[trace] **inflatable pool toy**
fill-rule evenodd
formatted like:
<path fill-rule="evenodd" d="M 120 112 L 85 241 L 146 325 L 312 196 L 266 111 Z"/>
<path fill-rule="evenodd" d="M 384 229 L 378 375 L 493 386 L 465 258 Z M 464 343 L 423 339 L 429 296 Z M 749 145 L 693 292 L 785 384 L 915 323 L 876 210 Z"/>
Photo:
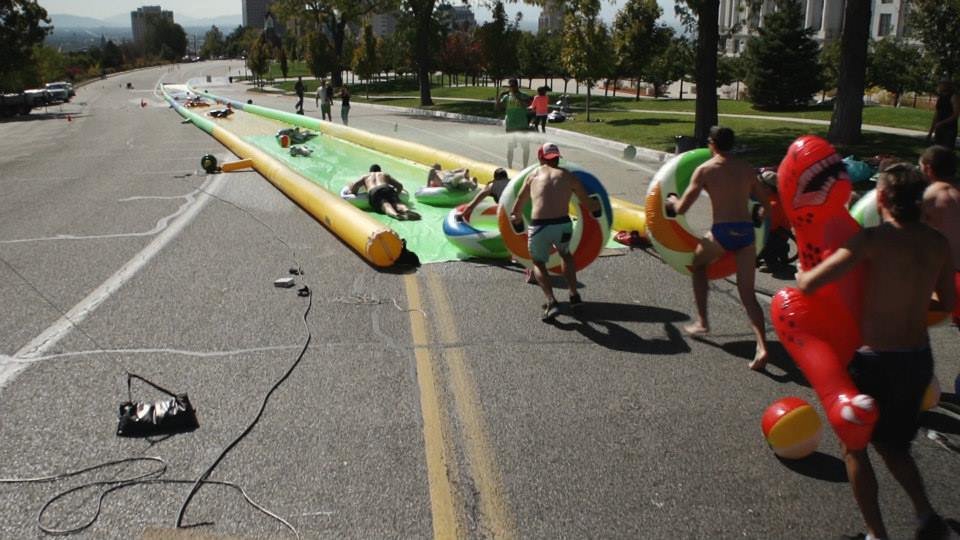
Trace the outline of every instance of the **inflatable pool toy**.
<path fill-rule="evenodd" d="M 846 368 L 861 343 L 859 324 L 862 305 L 863 264 L 851 270 L 842 277 L 824 286 L 811 295 L 806 295 L 794 288 L 784 288 L 773 297 L 771 308 L 771 319 L 781 342 L 817 393 L 832 427 L 847 448 L 857 450 L 865 448 L 871 436 L 878 414 L 874 399 L 857 391 Z M 860 228 L 846 209 L 852 186 L 839 157 L 829 142 L 809 134 L 792 142 L 778 170 L 779 189 L 781 204 L 796 234 L 800 269 L 811 269 L 847 242 Z"/>
<path fill-rule="evenodd" d="M 665 204 L 666 198 L 672 194 L 682 196 L 689 184 L 695 169 L 712 157 L 709 149 L 695 149 L 678 155 L 672 158 L 661 167 L 655 175 L 647 191 L 645 208 L 647 236 L 660 256 L 673 268 L 686 275 L 690 275 L 695 250 L 699 243 L 699 238 L 692 232 L 684 215 L 667 216 Z M 707 275 L 709 279 L 719 279 L 736 273 L 735 253 L 727 252 L 707 267 Z M 756 248 L 757 254 L 763 250 L 768 225 L 762 221 L 757 221 L 761 223 L 755 228 Z M 749 208 L 752 216 L 756 216 L 761 203 L 750 201 Z"/>
<path fill-rule="evenodd" d="M 929 384 L 924 394 L 921 406 L 921 411 L 927 411 L 936 407 L 940 403 L 941 395 L 940 383 L 935 374 L 933 375 Z"/>
<path fill-rule="evenodd" d="M 443 231 L 449 241 L 461 251 L 473 257 L 493 259 L 502 259 L 509 258 L 510 254 L 505 245 L 497 225 L 498 205 L 492 201 L 483 200 L 474 209 L 468 217 L 464 218 L 462 213 L 466 205 L 461 205 L 449 212 L 443 223 Z"/>
<path fill-rule="evenodd" d="M 358 194 L 351 193 L 349 185 L 342 188 L 339 194 L 341 198 L 361 210 L 372 210 L 366 190 Z M 402 190 L 399 195 L 400 202 L 408 205 L 410 198 L 409 193 L 405 190 Z"/>
<path fill-rule="evenodd" d="M 585 201 L 581 201 L 574 195 L 571 200 L 574 221 L 573 232 L 569 247 L 574 259 L 574 266 L 578 271 L 586 267 L 597 258 L 610 237 L 612 221 L 612 208 L 606 190 L 595 176 L 576 165 L 561 159 L 560 166 L 572 172 L 582 183 L 589 197 L 600 202 L 600 210 L 595 214 L 590 212 Z M 531 204 L 529 202 L 523 210 L 524 226 L 518 231 L 511 222 L 509 214 L 514 205 L 527 177 L 538 169 L 540 165 L 532 165 L 524 170 L 510 181 L 501 195 L 498 213 L 498 225 L 502 238 L 507 249 L 517 261 L 527 267 L 532 267 L 527 238 L 527 231 L 530 221 Z M 546 265 L 549 272 L 559 275 L 562 271 L 562 259 L 554 248 Z"/>
<path fill-rule="evenodd" d="M 776 455 L 786 459 L 802 459 L 813 453 L 817 448 L 822 436 L 822 425 L 819 417 L 813 407 L 803 399 L 796 397 L 787 397 L 776 401 L 767 408 L 762 417 L 761 427 L 767 442 Z"/>
<path fill-rule="evenodd" d="M 856 222 L 862 227 L 866 228 L 878 226 L 883 222 L 877 205 L 877 194 L 875 188 L 862 196 L 851 208 L 850 213 Z"/>
<path fill-rule="evenodd" d="M 472 200 L 478 191 L 476 187 L 470 190 L 449 189 L 443 186 L 437 187 L 422 187 L 413 194 L 417 201 L 426 204 L 433 206 L 448 207 L 467 203 Z"/>

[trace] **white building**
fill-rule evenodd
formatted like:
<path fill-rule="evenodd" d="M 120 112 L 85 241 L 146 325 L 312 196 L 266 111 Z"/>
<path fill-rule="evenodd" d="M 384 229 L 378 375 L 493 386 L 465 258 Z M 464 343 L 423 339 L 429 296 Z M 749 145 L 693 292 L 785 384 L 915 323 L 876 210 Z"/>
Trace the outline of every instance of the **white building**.
<path fill-rule="evenodd" d="M 547 33 L 558 34 L 563 30 L 564 13 L 561 4 L 552 0 L 548 0 L 542 7 L 538 20 L 538 33 Z"/>
<path fill-rule="evenodd" d="M 726 40 L 725 47 L 727 54 L 738 55 L 744 50 L 748 38 L 757 33 L 750 27 L 763 27 L 763 18 L 775 10 L 775 1 L 765 0 L 758 10 L 751 12 L 743 0 L 720 0 L 719 28 L 721 35 L 732 33 L 732 37 Z M 828 42 L 839 38 L 842 31 L 845 0 L 798 0 L 804 10 L 806 27 L 814 30 L 814 38 L 821 42 Z M 888 36 L 903 37 L 906 26 L 906 20 L 909 9 L 909 0 L 872 0 L 871 12 L 870 37 L 876 39 Z"/>

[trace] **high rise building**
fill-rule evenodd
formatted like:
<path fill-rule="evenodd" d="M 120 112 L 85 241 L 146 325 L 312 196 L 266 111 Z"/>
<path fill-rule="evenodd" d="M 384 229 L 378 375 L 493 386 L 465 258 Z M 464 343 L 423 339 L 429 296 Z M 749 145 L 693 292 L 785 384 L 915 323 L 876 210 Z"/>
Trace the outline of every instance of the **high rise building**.
<path fill-rule="evenodd" d="M 464 31 L 469 31 L 477 26 L 476 20 L 472 8 L 468 5 L 452 5 L 444 3 L 437 6 L 436 10 L 438 18 L 451 30 Z"/>
<path fill-rule="evenodd" d="M 763 26 L 764 17 L 777 9 L 774 0 L 764 0 L 759 8 L 755 10 L 748 9 L 745 0 L 721 0 L 720 4 L 719 27 L 721 35 L 732 33 L 731 37 L 726 39 L 724 49 L 727 54 L 737 55 L 743 52 L 747 40 L 757 33 L 751 28 Z M 839 38 L 842 30 L 844 14 L 844 0 L 799 0 L 805 16 L 805 26 L 814 31 L 813 37 L 821 42 L 828 42 Z M 876 39 L 888 36 L 903 37 L 909 8 L 909 0 L 872 0 L 870 31 L 870 37 Z"/>
<path fill-rule="evenodd" d="M 260 29 L 264 29 L 267 16 L 270 6 L 274 0 L 242 0 L 242 21 L 244 27 L 250 27 Z"/>
<path fill-rule="evenodd" d="M 164 18 L 172 22 L 174 21 L 173 12 L 168 10 L 162 10 L 161 6 L 143 6 L 131 12 L 131 24 L 133 40 L 136 43 L 143 43 L 146 35 L 147 22 L 152 18 Z"/>
<path fill-rule="evenodd" d="M 561 5 L 554 0 L 550 0 L 543 5 L 538 21 L 538 33 L 552 33 L 557 34 L 561 32 L 563 27 L 564 12 Z"/>

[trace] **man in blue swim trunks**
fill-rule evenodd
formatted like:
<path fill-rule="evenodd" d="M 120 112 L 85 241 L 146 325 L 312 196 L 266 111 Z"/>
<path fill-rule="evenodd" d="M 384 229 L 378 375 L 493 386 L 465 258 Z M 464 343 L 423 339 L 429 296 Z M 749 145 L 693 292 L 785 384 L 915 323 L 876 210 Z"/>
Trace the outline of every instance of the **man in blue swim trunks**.
<path fill-rule="evenodd" d="M 734 133 L 730 128 L 713 126 L 707 139 L 713 157 L 696 169 L 686 190 L 678 201 L 676 195 L 670 195 L 666 204 L 668 211 L 683 214 L 688 211 L 703 190 L 709 194 L 713 213 L 713 227 L 700 241 L 695 251 L 692 266 L 692 276 L 694 295 L 697 308 L 697 321 L 683 328 L 690 335 L 709 333 L 707 310 L 708 286 L 707 267 L 726 252 L 734 252 L 736 262 L 738 291 L 757 341 L 756 352 L 750 368 L 759 371 L 764 369 L 767 359 L 764 316 L 754 291 L 756 251 L 754 241 L 754 227 L 748 205 L 751 195 L 761 201 L 766 201 L 758 191 L 755 169 L 745 162 L 733 157 L 730 153 L 734 145 Z"/>
<path fill-rule="evenodd" d="M 554 319 L 560 312 L 558 302 L 554 295 L 546 265 L 552 248 L 556 249 L 562 260 L 563 273 L 570 292 L 570 307 L 579 308 L 583 301 L 577 291 L 577 280 L 573 257 L 569 250 L 573 229 L 569 214 L 570 197 L 575 193 L 580 201 L 589 201 L 590 211 L 599 211 L 600 202 L 590 198 L 580 181 L 569 171 L 559 166 L 560 153 L 556 144 L 546 143 L 538 149 L 539 168 L 527 177 L 510 214 L 513 224 L 522 223 L 522 211 L 528 200 L 532 202 L 531 222 L 528 231 L 528 246 L 534 268 L 533 274 L 547 298 L 547 303 L 543 305 L 542 321 Z"/>

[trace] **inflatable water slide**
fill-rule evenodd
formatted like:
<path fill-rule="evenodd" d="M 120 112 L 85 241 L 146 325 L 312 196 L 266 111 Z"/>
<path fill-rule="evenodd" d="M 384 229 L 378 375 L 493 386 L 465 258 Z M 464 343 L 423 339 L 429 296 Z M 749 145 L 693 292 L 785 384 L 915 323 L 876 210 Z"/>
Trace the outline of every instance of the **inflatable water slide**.
<path fill-rule="evenodd" d="M 400 221 L 358 207 L 341 197 L 341 190 L 367 172 L 371 164 L 377 164 L 403 184 L 406 191 L 411 193 L 425 185 L 429 169 L 436 162 L 446 169 L 468 168 L 481 184 L 492 180 L 496 166 L 424 146 L 305 116 L 242 102 L 195 89 L 188 85 L 163 85 L 163 96 L 181 116 L 216 139 L 256 170 L 370 263 L 378 267 L 391 267 L 401 254 L 404 244 L 425 263 L 458 260 L 469 257 L 445 238 L 443 225 L 451 210 L 410 201 L 422 220 Z M 613 198 L 613 228 L 617 230 L 635 230 L 645 234 L 643 207 Z M 279 133 L 290 133 L 293 140 L 283 140 Z M 519 175 L 520 171 L 510 171 L 511 178 Z"/>

